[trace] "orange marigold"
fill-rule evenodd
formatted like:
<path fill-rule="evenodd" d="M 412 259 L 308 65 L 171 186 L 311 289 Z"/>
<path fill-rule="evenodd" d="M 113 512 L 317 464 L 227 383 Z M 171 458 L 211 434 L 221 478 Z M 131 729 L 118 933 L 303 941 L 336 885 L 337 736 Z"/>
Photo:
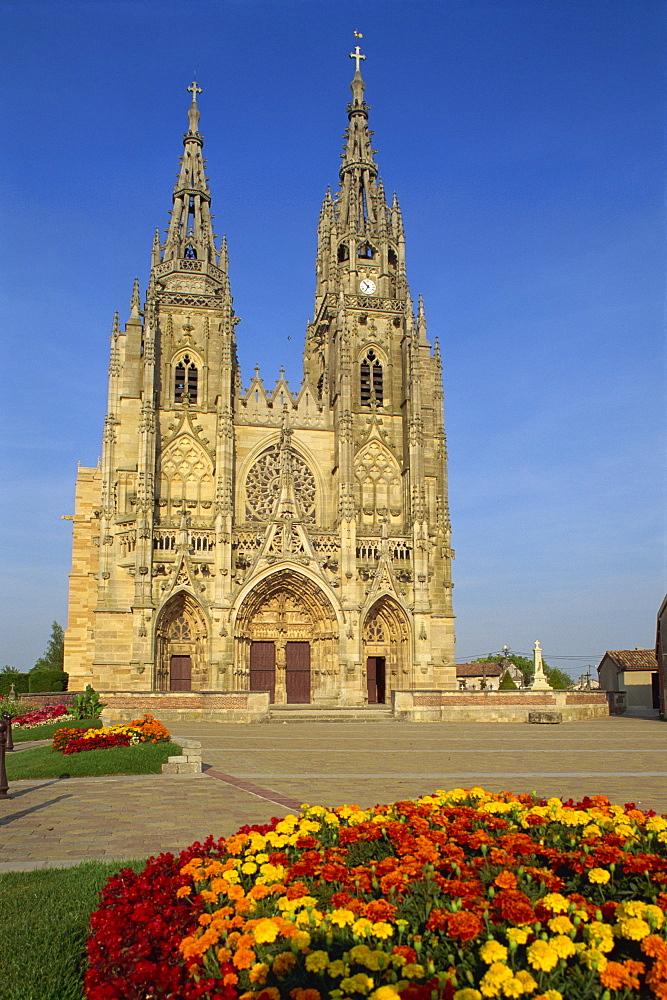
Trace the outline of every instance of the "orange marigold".
<path fill-rule="evenodd" d="M 634 971 L 628 968 L 629 963 L 621 963 L 613 961 L 608 961 L 606 966 L 599 974 L 600 982 L 606 987 L 612 989 L 620 989 L 624 988 L 639 989 L 640 985 L 639 977 L 632 972 L 644 972 L 645 967 L 643 963 L 635 962 L 630 963 L 635 967 Z"/>
<path fill-rule="evenodd" d="M 505 870 L 498 875 L 494 880 L 494 884 L 500 888 L 511 889 L 517 888 L 518 880 L 517 876 L 513 873 Z"/>
<path fill-rule="evenodd" d="M 662 938 L 657 935 L 653 934 L 645 937 L 641 942 L 640 946 L 642 951 L 648 956 L 656 958 L 661 958 L 667 960 L 667 942 Z"/>
<path fill-rule="evenodd" d="M 239 969 L 248 969 L 256 960 L 256 953 L 250 949 L 242 948 L 235 952 L 232 960 L 235 967 Z"/>

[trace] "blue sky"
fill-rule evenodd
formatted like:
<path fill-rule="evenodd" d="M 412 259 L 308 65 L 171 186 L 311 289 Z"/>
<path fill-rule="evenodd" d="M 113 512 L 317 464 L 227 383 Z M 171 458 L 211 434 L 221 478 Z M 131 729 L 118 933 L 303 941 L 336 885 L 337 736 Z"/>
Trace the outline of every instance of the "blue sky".
<path fill-rule="evenodd" d="M 217 232 L 228 236 L 240 358 L 246 385 L 257 361 L 270 387 L 283 363 L 292 386 L 299 385 L 305 322 L 312 315 L 316 226 L 325 186 L 335 187 L 352 70 L 353 29 L 363 32 L 364 74 L 380 170 L 388 192 L 398 191 L 407 230 L 408 276 L 414 298 L 423 293 L 431 341 L 439 337 L 443 356 L 453 532 L 457 660 L 464 661 L 508 645 L 525 654 L 539 638 L 548 662 L 576 673 L 609 649 L 653 645 L 656 613 L 665 592 L 665 473 L 664 204 L 665 5 L 657 2 L 422 0 L 361 2 L 196 0 L 51 2 L 1 2 L 3 114 L 7 150 L 3 165 L 1 322 L 5 376 L 2 396 L 2 634 L 0 661 L 27 670 L 46 647 L 53 618 L 66 624 L 70 529 L 77 464 L 94 465 L 100 453 L 111 320 L 116 308 L 125 322 L 135 274 L 146 289 L 154 229 L 166 227 L 194 72 L 203 91 L 199 101 Z"/>

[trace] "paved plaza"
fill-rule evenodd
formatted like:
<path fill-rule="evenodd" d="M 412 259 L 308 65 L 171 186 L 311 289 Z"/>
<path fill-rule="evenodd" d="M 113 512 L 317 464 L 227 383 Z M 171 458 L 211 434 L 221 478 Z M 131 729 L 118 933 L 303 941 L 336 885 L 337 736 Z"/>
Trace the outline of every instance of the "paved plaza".
<path fill-rule="evenodd" d="M 195 776 L 123 776 L 12 782 L 9 798 L 0 799 L 0 871 L 63 866 L 87 859 L 110 860 L 140 858 L 166 851 L 177 851 L 209 835 L 229 835 L 244 824 L 260 823 L 298 809 L 300 802 L 340 805 L 349 801 L 364 806 L 423 795 L 442 788 L 481 786 L 490 790 L 533 791 L 542 796 L 574 797 L 603 793 L 619 803 L 634 801 L 639 807 L 667 814 L 667 725 L 656 719 L 624 716 L 561 725 L 364 722 L 300 722 L 253 724 L 179 723 L 172 727 L 175 737 L 201 740 L 205 772 Z"/>

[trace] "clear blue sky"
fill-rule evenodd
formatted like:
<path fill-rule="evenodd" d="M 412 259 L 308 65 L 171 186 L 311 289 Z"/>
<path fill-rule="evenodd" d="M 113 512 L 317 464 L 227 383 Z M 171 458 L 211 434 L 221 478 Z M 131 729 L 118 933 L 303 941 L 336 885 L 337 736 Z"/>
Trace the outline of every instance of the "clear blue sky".
<path fill-rule="evenodd" d="M 283 363 L 293 387 L 299 385 L 305 324 L 313 306 L 316 227 L 326 185 L 335 187 L 352 70 L 353 29 L 363 32 L 364 72 L 381 174 L 388 192 L 397 191 L 405 215 L 410 289 L 424 297 L 431 341 L 438 336 L 443 352 L 453 531 L 457 660 L 468 660 L 507 645 L 523 653 L 539 638 L 548 662 L 573 670 L 599 661 L 605 649 L 653 645 L 657 610 L 665 593 L 665 474 L 664 203 L 665 5 L 651 0 L 450 0 L 397 0 L 393 2 L 206 0 L 47 2 L 2 0 L 0 11 L 3 134 L 1 319 L 3 340 L 2 551 L 2 663 L 28 670 L 46 648 L 52 619 L 66 623 L 71 528 L 60 516 L 72 513 L 77 463 L 95 466 L 101 448 L 110 326 L 116 308 L 126 321 L 134 276 L 146 287 L 154 229 L 166 227 L 190 95 L 185 90 L 196 71 L 217 232 L 228 236 L 240 358 L 246 385 L 256 361 L 270 387 Z"/>

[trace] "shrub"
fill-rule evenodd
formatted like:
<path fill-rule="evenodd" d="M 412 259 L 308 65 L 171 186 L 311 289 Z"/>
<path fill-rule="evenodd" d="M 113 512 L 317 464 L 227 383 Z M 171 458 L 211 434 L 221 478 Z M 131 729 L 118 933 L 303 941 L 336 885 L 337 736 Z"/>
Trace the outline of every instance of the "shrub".
<path fill-rule="evenodd" d="M 0 713 L 7 713 L 11 715 L 12 719 L 24 715 L 32 710 L 32 704 L 28 701 L 0 695 Z"/>
<path fill-rule="evenodd" d="M 0 673 L 0 696 L 8 695 L 13 684 L 14 688 L 14 692 L 18 695 L 22 693 L 27 693 L 29 689 L 29 679 L 30 675 L 26 673 Z"/>
<path fill-rule="evenodd" d="M 517 690 L 517 686 L 508 670 L 504 675 L 499 685 L 499 690 Z"/>
<path fill-rule="evenodd" d="M 44 692 L 61 692 L 67 690 L 69 676 L 66 672 L 54 670 L 41 670 L 30 673 L 29 677 L 29 690 L 31 693 Z"/>
<path fill-rule="evenodd" d="M 91 685 L 87 685 L 84 692 L 74 697 L 72 703 L 72 712 L 75 719 L 92 718 L 98 718 L 101 714 L 105 704 L 100 702 L 99 694 L 95 692 Z"/>

